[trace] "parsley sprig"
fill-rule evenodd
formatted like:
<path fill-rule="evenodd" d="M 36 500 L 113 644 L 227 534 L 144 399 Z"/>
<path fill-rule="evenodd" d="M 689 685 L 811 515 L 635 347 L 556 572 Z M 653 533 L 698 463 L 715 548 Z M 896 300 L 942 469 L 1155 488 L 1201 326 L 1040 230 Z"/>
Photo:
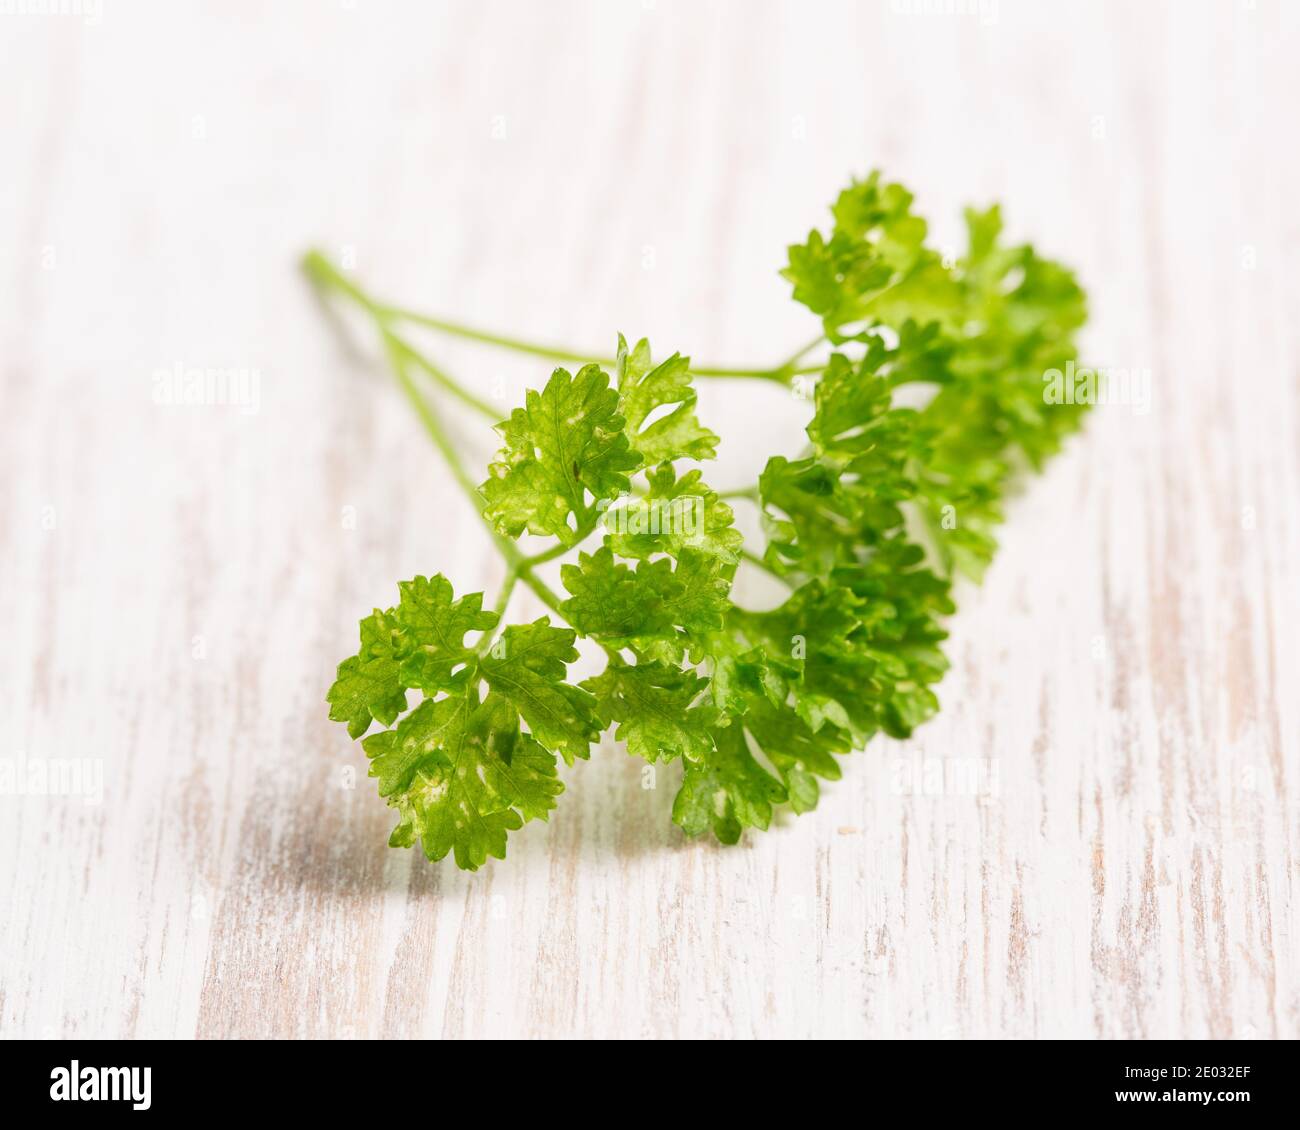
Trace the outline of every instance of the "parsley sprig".
<path fill-rule="evenodd" d="M 505 855 L 507 834 L 550 813 L 561 791 L 556 758 L 572 765 L 608 730 L 635 756 L 682 766 L 672 819 L 685 831 L 735 843 L 746 828 L 766 829 L 781 805 L 799 814 L 816 806 L 821 781 L 840 777 L 840 758 L 880 733 L 904 738 L 939 708 L 933 689 L 947 667 L 941 646 L 956 574 L 978 579 L 995 551 L 1003 498 L 1021 471 L 1038 468 L 1079 425 L 1084 405 L 1045 403 L 1042 374 L 1075 358 L 1074 336 L 1085 320 L 1085 297 L 1069 270 L 1001 237 L 999 209 L 967 210 L 967 253 L 952 263 L 932 249 L 906 190 L 873 174 L 839 194 L 830 231 L 790 247 L 784 272 L 798 300 L 822 321 L 819 336 L 770 370 L 696 367 L 677 353 L 656 363 L 647 342 L 619 343 L 609 359 L 530 342 L 377 302 L 317 251 L 303 265 L 320 292 L 348 298 L 374 320 L 396 380 L 506 561 L 505 581 L 489 610 L 481 592 L 457 596 L 441 574 L 400 583 L 397 604 L 361 620 L 359 651 L 341 664 L 328 696 L 331 716 L 361 740 L 380 793 L 399 814 L 391 845 L 422 843 L 425 855 L 471 869 Z M 719 493 L 697 465 L 714 457 L 720 438 L 698 419 L 693 381 L 700 378 L 810 383 L 813 406 L 804 452 L 772 455 L 755 485 Z M 566 363 L 497 426 L 503 445 L 480 483 L 467 471 L 442 417 L 441 394 L 497 420 L 498 410 L 455 380 L 405 336 L 411 325 Z M 769 611 L 750 611 L 731 600 L 741 565 L 766 570 L 789 588 L 784 602 Z M 512 593 L 523 583 L 550 612 L 531 623 L 502 625 Z M 759 506 L 766 543 L 760 550 L 745 548 L 730 502 Z M 605 670 L 578 683 L 569 676 L 579 636 L 603 649 Z M 537 571 L 561 558 L 559 593 Z M 526 533 L 543 547 L 526 554 L 518 542 Z"/>

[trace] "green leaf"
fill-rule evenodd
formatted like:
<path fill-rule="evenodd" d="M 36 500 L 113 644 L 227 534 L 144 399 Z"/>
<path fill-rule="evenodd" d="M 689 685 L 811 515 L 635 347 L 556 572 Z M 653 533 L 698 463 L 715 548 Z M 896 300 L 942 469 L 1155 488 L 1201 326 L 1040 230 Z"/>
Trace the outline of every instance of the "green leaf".
<path fill-rule="evenodd" d="M 865 465 L 853 449 L 869 442 L 874 420 L 887 421 L 901 410 L 884 411 L 888 391 L 904 383 L 932 384 L 936 390 L 915 421 L 913 452 L 885 445 L 876 450 L 895 463 L 894 485 L 914 493 L 920 519 L 944 569 L 979 578 L 997 546 L 992 532 L 1002 519 L 1000 501 L 1010 477 L 1013 451 L 1037 468 L 1077 426 L 1087 405 L 1047 403 L 1043 375 L 1060 371 L 1076 354 L 1072 336 L 1087 316 L 1084 297 L 1070 271 L 1038 256 L 1030 246 L 1008 247 L 1000 242 L 1002 223 L 998 208 L 966 211 L 970 250 L 958 263 L 949 264 L 924 245 L 925 224 L 912 214 L 910 193 L 873 175 L 845 191 L 832 209 L 835 223 L 829 238 L 814 232 L 806 244 L 791 248 L 786 275 L 795 285 L 795 296 L 821 316 L 833 341 L 863 341 L 867 348 L 858 374 L 849 374 L 844 358 L 833 358 L 818 388 L 817 412 L 809 429 L 818 456 L 830 456 L 835 483 L 879 481 L 881 468 Z M 828 528 L 817 531 L 777 514 L 771 527 L 774 545 L 767 559 L 777 566 L 824 573 Z M 886 327 L 898 341 L 888 347 L 877 331 Z M 879 514 L 868 527 L 880 533 Z"/>
<path fill-rule="evenodd" d="M 598 714 L 605 725 L 618 723 L 614 738 L 626 743 L 628 752 L 652 762 L 680 757 L 704 758 L 714 746 L 711 728 L 717 713 L 709 704 L 699 702 L 709 681 L 689 671 L 658 662 L 630 665 L 612 660 L 605 672 L 581 684 L 595 696 Z"/>
<path fill-rule="evenodd" d="M 937 705 L 928 687 L 942 676 L 947 664 L 938 645 L 947 636 L 938 618 L 952 610 L 947 584 L 919 565 L 920 550 L 898 539 L 883 543 L 865 564 L 836 571 L 834 583 L 807 582 L 782 605 L 766 613 L 735 613 L 732 624 L 747 640 L 785 658 L 790 696 L 799 717 L 816 733 L 825 725 L 849 731 L 860 746 L 881 729 L 895 737 L 908 737 L 920 714 Z"/>
<path fill-rule="evenodd" d="M 585 365 L 576 376 L 557 368 L 542 392 L 528 391 L 524 408 L 517 409 L 498 428 L 507 443 L 489 468 L 490 476 L 479 488 L 485 500 L 484 514 L 503 535 L 516 539 L 523 531 L 571 542 L 592 511 L 586 495 L 595 500 L 615 498 L 629 489 L 628 471 L 640 465 L 641 457 L 630 449 L 622 418 L 618 413 L 619 394 L 609 386 L 609 376 L 596 365 Z"/>
<path fill-rule="evenodd" d="M 779 772 L 786 787 L 792 809 L 799 814 L 812 810 L 820 797 L 817 778 L 839 780 L 841 769 L 835 755 L 848 753 L 854 745 L 847 732 L 832 725 L 815 729 L 794 710 L 759 702 L 746 715 L 744 725 L 766 757 Z"/>
<path fill-rule="evenodd" d="M 729 602 L 730 581 L 717 559 L 694 550 L 685 549 L 676 565 L 668 558 L 640 561 L 635 570 L 616 560 L 609 545 L 591 554 L 581 554 L 577 565 L 565 565 L 560 572 L 563 585 L 573 595 L 561 607 L 562 615 L 581 632 L 616 648 L 630 644 L 644 648 L 654 641 L 678 640 L 677 628 L 688 634 L 706 633 L 720 627 Z"/>
<path fill-rule="evenodd" d="M 425 700 L 394 729 L 365 738 L 362 745 L 371 760 L 370 775 L 379 779 L 379 791 L 399 813 L 399 822 L 390 839 L 391 846 L 411 847 L 418 837 L 429 860 L 438 860 L 453 852 L 458 867 L 474 871 L 490 857 L 505 858 L 507 833 L 521 828 L 524 820 L 546 816 L 562 788 L 555 776 L 555 757 L 518 729 L 517 716 L 503 704 L 479 703 L 472 689 L 457 695 Z"/>
<path fill-rule="evenodd" d="M 731 583 L 730 571 L 725 569 L 717 558 L 693 549 L 683 549 L 672 575 L 678 588 L 665 599 L 666 610 L 673 624 L 679 626 L 689 635 L 702 635 L 720 628 L 726 613 L 731 606 L 729 598 Z"/>
<path fill-rule="evenodd" d="M 394 728 L 370 735 L 363 740 L 362 746 L 370 760 L 369 776 L 377 778 L 379 795 L 385 797 L 400 796 L 408 791 L 418 771 L 423 767 L 427 773 L 448 762 L 445 751 L 456 743 L 464 732 L 469 700 L 466 695 L 424 700 Z"/>
<path fill-rule="evenodd" d="M 472 593 L 454 602 L 452 585 L 440 574 L 428 579 L 420 575 L 410 581 L 398 583 L 401 596 L 394 618 L 402 635 L 402 659 L 400 676 L 404 686 L 420 689 L 427 694 L 442 690 L 451 690 L 465 682 L 472 673 L 474 651 L 463 643 L 466 632 L 490 630 L 498 621 L 497 613 L 482 610 L 482 593 Z"/>
<path fill-rule="evenodd" d="M 672 562 L 666 559 L 641 562 L 635 571 L 616 560 L 610 547 L 603 547 L 592 554 L 580 553 L 578 565 L 564 565 L 561 570 L 561 582 L 572 595 L 561 607 L 562 615 L 582 633 L 615 645 L 634 639 L 647 640 L 672 635 L 673 627 L 670 600 L 681 593 L 681 585 L 674 579 Z"/>
<path fill-rule="evenodd" d="M 893 382 L 878 371 L 890 354 L 872 338 L 873 347 L 856 366 L 842 352 L 832 354 L 816 387 L 814 416 L 807 430 L 817 452 L 850 461 L 875 453 L 894 459 L 912 454 L 911 441 L 918 415 L 911 409 L 892 407 Z"/>
<path fill-rule="evenodd" d="M 743 613 L 733 608 L 728 618 L 727 630 L 710 635 L 693 650 L 692 658 L 706 663 L 710 672 L 709 695 L 725 720 L 747 713 L 752 701 L 765 699 L 775 703 L 785 702 L 789 692 L 788 676 L 797 674 L 797 667 L 786 667 L 777 656 L 770 654 L 765 641 L 756 645 L 737 630 L 736 621 L 743 619 Z"/>
<path fill-rule="evenodd" d="M 484 755 L 484 778 L 486 785 L 499 795 L 508 796 L 525 821 L 547 818 L 564 786 L 558 779 L 555 754 L 546 749 L 530 734 L 521 732 L 518 714 L 508 699 L 490 694 L 477 715 L 475 733 Z"/>
<path fill-rule="evenodd" d="M 848 730 L 835 726 L 814 727 L 788 706 L 775 706 L 765 702 L 756 706 L 745 715 L 745 727 L 781 777 L 789 794 L 790 808 L 801 814 L 815 809 L 821 792 L 817 779 L 840 780 L 841 770 L 836 755 L 848 753 L 853 749 L 854 741 Z"/>
<path fill-rule="evenodd" d="M 372 720 L 388 726 L 406 707 L 406 691 L 399 674 L 399 666 L 394 639 L 396 630 L 391 611 L 385 612 L 377 609 L 360 623 L 361 648 L 358 654 L 339 663 L 336 680 L 327 693 L 331 720 L 346 722 L 351 737 L 358 738 L 368 729 Z"/>
<path fill-rule="evenodd" d="M 588 758 L 590 743 L 599 739 L 599 729 L 593 713 L 594 700 L 588 692 L 566 683 L 567 664 L 576 660 L 575 631 L 551 626 L 547 616 L 529 624 L 508 626 L 480 663 L 481 674 L 493 692 L 509 702 L 523 719 L 535 739 L 545 747 L 559 752 L 569 765 L 577 758 Z"/>
<path fill-rule="evenodd" d="M 507 833 L 522 827 L 522 817 L 482 782 L 477 750 L 470 738 L 469 715 L 473 708 L 469 696 L 456 696 L 424 701 L 394 729 L 364 739 L 363 746 L 371 762 L 371 775 L 380 778 L 380 792 L 399 813 L 399 821 L 390 838 L 390 846 L 411 847 L 418 837 L 429 860 L 439 860 L 454 850 L 457 866 L 474 871 L 490 857 L 505 858 Z"/>
<path fill-rule="evenodd" d="M 697 395 L 691 385 L 688 359 L 675 354 L 657 366 L 652 367 L 649 343 L 642 338 L 631 351 L 621 333 L 618 339 L 618 383 L 621 413 L 625 419 L 631 446 L 642 456 L 647 466 L 681 458 L 710 459 L 715 456 L 718 437 L 699 423 L 694 410 Z M 665 413 L 654 414 L 666 407 L 670 409 Z"/>
<path fill-rule="evenodd" d="M 807 429 L 815 453 L 796 462 L 773 456 L 760 478 L 760 490 L 770 542 L 766 559 L 779 571 L 826 578 L 833 567 L 856 562 L 877 543 L 905 528 L 905 505 L 917 495 L 919 468 L 928 453 L 928 436 L 917 411 L 892 406 L 893 374 L 885 375 L 891 355 L 878 339 L 872 339 L 866 355 L 855 365 L 839 352 L 831 356 L 816 391 L 816 412 Z"/>
<path fill-rule="evenodd" d="M 814 230 L 805 244 L 790 246 L 784 276 L 794 284 L 794 297 L 822 317 L 826 331 L 833 341 L 843 340 L 848 325 L 863 320 L 893 325 L 909 318 L 921 323 L 938 320 L 958 328 L 962 290 L 937 253 L 925 247 L 926 222 L 911 212 L 912 195 L 897 184 L 883 184 L 875 171 L 864 182 L 856 182 L 843 192 L 832 209 L 835 223 L 829 239 Z"/>
<path fill-rule="evenodd" d="M 678 559 L 687 548 L 715 558 L 729 566 L 739 562 L 743 536 L 733 525 L 734 513 L 703 480 L 700 470 L 694 468 L 679 478 L 672 464 L 666 463 L 646 473 L 649 489 L 645 496 L 631 499 L 605 512 L 604 519 L 608 543 L 618 555 L 633 558 L 647 558 L 663 552 Z"/>
<path fill-rule="evenodd" d="M 789 796 L 785 786 L 761 767 L 750 752 L 742 729 L 737 725 L 716 730 L 716 747 L 701 759 L 686 761 L 682 784 L 674 802 L 672 817 L 687 835 L 696 836 L 711 828 L 718 840 L 725 844 L 735 844 L 745 827 L 765 829 L 769 826 L 774 805 L 784 803 Z"/>

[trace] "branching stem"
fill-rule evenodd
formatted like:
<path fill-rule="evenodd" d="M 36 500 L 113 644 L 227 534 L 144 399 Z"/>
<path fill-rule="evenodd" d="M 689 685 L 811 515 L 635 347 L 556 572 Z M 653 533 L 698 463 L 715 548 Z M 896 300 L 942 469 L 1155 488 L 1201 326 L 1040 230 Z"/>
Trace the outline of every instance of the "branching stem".
<path fill-rule="evenodd" d="M 514 542 L 502 536 L 482 514 L 482 499 L 436 409 L 410 374 L 413 365 L 453 397 L 494 421 L 501 419 L 500 411 L 455 380 L 442 368 L 397 332 L 394 324 L 402 322 L 422 326 L 481 343 L 554 360 L 575 361 L 584 359 L 611 366 L 615 362 L 575 350 L 530 342 L 378 302 L 316 249 L 303 256 L 302 268 L 322 295 L 333 293 L 347 297 L 372 316 L 382 339 L 389 362 L 399 385 L 457 483 L 482 520 L 508 567 L 494 606 L 501 618 L 518 583 L 522 582 L 554 613 L 562 617 L 560 597 L 534 572 L 534 567 L 562 556 L 590 536 L 600 522 L 598 516 L 590 515 L 582 522 L 571 541 L 560 543 L 526 557 Z M 692 368 L 692 373 L 702 377 L 767 379 L 784 385 L 795 375 L 816 371 L 818 367 L 797 367 L 804 356 L 826 339 L 820 335 L 773 369 Z M 758 556 L 742 550 L 743 559 L 790 584 Z M 758 499 L 757 488 L 745 488 L 719 496 Z M 486 632 L 478 647 L 481 653 L 490 648 L 495 632 Z M 606 653 L 616 657 L 617 651 L 605 646 Z"/>
<path fill-rule="evenodd" d="M 551 360 L 614 365 L 613 359 L 592 351 L 535 342 L 376 301 L 340 271 L 321 250 L 312 250 L 303 259 L 303 267 L 318 286 L 341 291 L 363 306 L 380 322 L 391 325 L 404 322 L 495 347 Z M 799 361 L 827 339 L 821 334 L 781 363 L 770 368 L 743 368 L 712 366 L 691 367 L 692 374 L 699 377 L 725 379 L 759 379 L 787 385 L 792 377 L 820 371 L 821 365 L 799 367 Z M 487 415 L 498 416 L 496 410 L 432 367 L 429 374 L 456 396 Z M 412 355 L 423 365 L 422 355 L 412 348 Z"/>
<path fill-rule="evenodd" d="M 742 548 L 741 553 L 742 559 L 762 570 L 779 580 L 788 587 L 792 589 L 796 587 L 795 582 L 772 567 L 767 561 L 748 550 Z"/>

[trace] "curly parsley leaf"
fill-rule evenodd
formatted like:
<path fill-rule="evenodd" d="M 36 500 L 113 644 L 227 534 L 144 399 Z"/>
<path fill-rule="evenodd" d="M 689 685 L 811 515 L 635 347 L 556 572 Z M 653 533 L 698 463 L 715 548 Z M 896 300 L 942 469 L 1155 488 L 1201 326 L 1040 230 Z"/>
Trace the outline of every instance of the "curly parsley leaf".
<path fill-rule="evenodd" d="M 592 554 L 582 554 L 577 565 L 564 565 L 561 580 L 572 596 L 561 607 L 562 614 L 584 634 L 615 648 L 633 646 L 645 650 L 666 640 L 682 646 L 692 637 L 718 629 L 729 606 L 730 583 L 717 560 L 690 548 L 683 551 L 676 565 L 668 557 L 639 561 L 634 569 L 616 560 L 609 545 Z M 673 652 L 660 647 L 654 649 L 659 655 Z"/>
<path fill-rule="evenodd" d="M 431 861 L 453 853 L 459 867 L 475 870 L 490 857 L 504 858 L 507 833 L 534 819 L 545 819 L 563 788 L 556 773 L 556 753 L 568 760 L 588 755 L 590 742 L 600 736 L 591 694 L 567 683 L 567 667 L 577 656 L 572 629 L 551 627 L 547 619 L 509 627 L 483 656 L 464 641 L 469 632 L 487 632 L 497 624 L 497 614 L 483 610 L 481 592 L 455 599 L 450 582 L 438 575 L 400 583 L 400 604 L 362 621 L 362 652 L 342 663 L 328 697 L 332 717 L 347 722 L 353 737 L 362 735 L 374 719 L 389 728 L 371 734 L 362 741 L 380 795 L 400 814 L 390 844 L 409 847 L 419 840 Z M 415 690 L 425 696 L 407 713 L 407 692 Z"/>
<path fill-rule="evenodd" d="M 674 625 L 668 601 L 680 595 L 682 588 L 674 577 L 671 560 L 641 561 L 635 570 L 616 560 L 611 549 L 606 546 L 591 554 L 581 553 L 577 565 L 564 565 L 561 574 L 563 586 L 573 595 L 560 607 L 565 618 L 584 634 L 619 647 L 632 639 L 651 640 L 671 635 Z"/>
<path fill-rule="evenodd" d="M 517 716 L 490 698 L 481 705 L 473 688 L 462 694 L 424 701 L 394 729 L 369 736 L 361 744 L 371 760 L 370 775 L 379 778 L 379 792 L 399 813 L 400 820 L 389 841 L 392 846 L 411 847 L 418 837 L 429 860 L 440 860 L 453 851 L 458 867 L 475 870 L 490 857 L 505 858 L 507 832 L 518 830 L 526 819 L 545 818 L 562 788 L 556 777 L 555 756 L 518 728 Z"/>
<path fill-rule="evenodd" d="M 595 500 L 614 499 L 629 489 L 627 472 L 641 465 L 642 457 L 630 448 L 623 417 L 618 414 L 619 394 L 609 386 L 609 376 L 595 364 L 583 367 L 576 376 L 557 368 L 542 392 L 528 391 L 525 407 L 516 409 L 498 428 L 507 444 L 489 468 L 490 477 L 479 487 L 485 501 L 484 514 L 504 536 L 516 538 L 525 531 L 571 543 L 590 511 L 587 494 Z"/>
<path fill-rule="evenodd" d="M 488 630 L 497 624 L 497 613 L 482 610 L 482 593 L 473 593 L 454 602 L 452 585 L 441 574 L 428 579 L 419 575 L 411 581 L 399 583 L 400 601 L 393 616 L 405 644 L 400 674 L 402 685 L 429 693 L 453 689 L 464 682 L 472 670 L 473 650 L 464 644 L 467 632 Z"/>
<path fill-rule="evenodd" d="M 749 750 L 743 730 L 734 726 L 716 730 L 716 745 L 702 758 L 685 763 L 682 785 L 675 799 L 672 812 L 673 820 L 689 835 L 698 835 L 710 829 L 723 844 L 736 844 L 745 828 L 768 829 L 774 806 L 784 803 L 789 797 L 787 788 L 760 765 Z"/>
<path fill-rule="evenodd" d="M 617 352 L 620 411 L 625 420 L 630 445 L 642 456 L 647 467 L 681 458 L 701 460 L 714 458 L 718 437 L 699 423 L 695 413 L 696 394 L 691 383 L 688 360 L 676 353 L 656 366 L 652 364 L 649 343 L 643 338 L 631 350 L 620 333 Z"/>
<path fill-rule="evenodd" d="M 568 664 L 577 659 L 574 630 L 553 627 L 546 616 L 531 623 L 507 627 L 498 642 L 480 662 L 483 679 L 494 693 L 510 703 L 528 726 L 531 733 L 543 745 L 560 753 L 570 765 L 577 758 L 588 758 L 590 744 L 598 739 L 600 730 L 594 718 L 592 695 L 565 682 Z"/>
<path fill-rule="evenodd" d="M 681 757 L 694 759 L 706 757 L 713 746 L 712 728 L 718 713 L 707 701 L 701 701 L 709 681 L 689 670 L 655 661 L 632 665 L 618 661 L 610 663 L 602 674 L 585 681 L 582 685 L 596 697 L 598 714 L 606 726 L 617 723 L 614 738 L 625 743 L 629 753 L 653 762 Z"/>
<path fill-rule="evenodd" d="M 388 726 L 406 707 L 406 691 L 400 677 L 400 662 L 394 640 L 396 628 L 392 621 L 392 613 L 376 610 L 360 623 L 360 652 L 339 664 L 336 680 L 327 693 L 331 720 L 345 722 L 351 737 L 355 739 L 365 733 L 373 720 Z"/>
<path fill-rule="evenodd" d="M 832 209 L 835 222 L 829 238 L 814 230 L 804 244 L 790 246 L 784 276 L 794 284 L 794 298 L 822 317 L 828 338 L 839 342 L 851 334 L 850 325 L 864 320 L 891 323 L 899 319 L 953 322 L 961 295 L 938 253 L 924 246 L 928 225 L 911 211 L 912 195 L 898 184 L 883 184 L 875 171 L 863 182 L 856 182 L 842 192 Z"/>
<path fill-rule="evenodd" d="M 662 552 L 676 558 L 689 548 L 715 558 L 727 566 L 739 562 L 744 536 L 734 527 L 734 511 L 703 481 L 701 470 L 693 469 L 679 477 L 670 462 L 646 472 L 648 491 L 643 495 L 628 499 L 604 512 L 604 524 L 609 533 L 607 544 L 622 557 L 648 558 Z"/>

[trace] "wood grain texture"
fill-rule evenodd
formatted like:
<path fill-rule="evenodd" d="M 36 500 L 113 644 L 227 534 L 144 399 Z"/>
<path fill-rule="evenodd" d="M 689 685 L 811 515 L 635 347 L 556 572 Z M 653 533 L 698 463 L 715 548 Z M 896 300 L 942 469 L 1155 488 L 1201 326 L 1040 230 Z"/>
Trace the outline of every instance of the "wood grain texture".
<path fill-rule="evenodd" d="M 152 5 L 117 0 L 95 24 L 75 17 L 0 17 L 7 111 L 0 119 L 0 492 L 0 690 L 9 763 L 85 758 L 103 767 L 102 804 L 71 796 L 0 795 L 0 1034 L 7 1036 L 697 1036 L 1296 1037 L 1300 1032 L 1300 655 L 1300 354 L 1295 267 L 1300 246 L 1295 3 L 1047 4 L 1004 0 L 973 15 L 924 15 L 908 4 L 443 3 Z M 852 759 L 817 811 L 731 849 L 684 841 L 670 824 L 671 771 L 645 789 L 640 765 L 610 742 L 572 771 L 554 818 L 512 837 L 509 859 L 470 876 L 384 846 L 392 819 L 321 698 L 363 612 L 392 600 L 397 579 L 441 569 L 460 590 L 496 586 L 502 568 L 361 334 L 332 334 L 294 266 L 314 241 L 354 258 L 360 278 L 411 304 L 553 340 L 607 343 L 618 329 L 703 359 L 757 365 L 782 356 L 811 330 L 774 271 L 850 174 L 878 165 L 913 188 L 941 243 L 956 243 L 962 204 L 1001 199 L 1011 232 L 1078 266 L 1093 299 L 1085 353 L 1097 363 L 1151 370 L 1150 411 L 1112 404 L 1012 506 L 1002 552 L 983 587 L 962 593 L 941 717 L 905 745 L 878 742 Z M 716 482 L 740 481 L 767 450 L 797 451 L 802 407 L 775 389 L 708 386 L 701 415 L 725 436 Z M 176 366 L 257 370 L 259 408 L 158 405 L 155 373 Z M 449 344 L 437 356 L 505 405 L 546 366 Z M 455 416 L 476 460 L 494 446 L 479 420 Z M 941 762 L 987 776 L 926 788 Z M 521 594 L 512 615 L 541 612 Z"/>

